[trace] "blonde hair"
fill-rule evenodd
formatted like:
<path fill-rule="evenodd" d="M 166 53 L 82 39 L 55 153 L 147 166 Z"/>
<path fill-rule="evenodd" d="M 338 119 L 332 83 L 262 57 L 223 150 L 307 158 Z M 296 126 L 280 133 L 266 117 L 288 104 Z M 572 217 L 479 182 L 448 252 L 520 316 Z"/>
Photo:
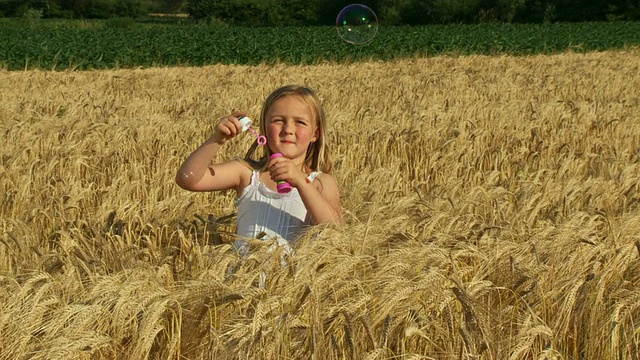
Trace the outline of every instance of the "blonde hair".
<path fill-rule="evenodd" d="M 266 99 L 263 105 L 260 120 L 260 129 L 262 134 L 266 134 L 266 117 L 268 112 L 275 102 L 280 99 L 287 96 L 295 96 L 304 102 L 308 107 L 313 117 L 314 122 L 318 132 L 318 136 L 315 142 L 309 144 L 303 165 L 304 168 L 311 171 L 320 171 L 329 174 L 333 168 L 325 138 L 326 131 L 326 117 L 320 101 L 312 89 L 305 86 L 295 85 L 287 85 L 274 90 Z M 254 160 L 253 158 L 258 146 L 257 139 L 249 149 L 244 159 L 250 166 L 256 170 L 265 170 L 268 163 L 268 159 L 273 153 L 269 147 L 266 147 L 264 156 L 258 160 Z"/>

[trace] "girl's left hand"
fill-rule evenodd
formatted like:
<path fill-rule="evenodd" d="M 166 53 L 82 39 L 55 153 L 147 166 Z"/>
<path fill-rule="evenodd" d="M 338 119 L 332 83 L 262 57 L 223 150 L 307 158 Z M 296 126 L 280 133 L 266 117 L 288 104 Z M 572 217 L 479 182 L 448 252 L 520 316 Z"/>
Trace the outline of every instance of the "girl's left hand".
<path fill-rule="evenodd" d="M 280 157 L 270 160 L 268 168 L 270 175 L 271 179 L 276 182 L 281 181 L 286 181 L 290 183 L 290 185 L 297 188 L 301 184 L 305 183 L 306 176 L 290 159 L 283 157 Z"/>

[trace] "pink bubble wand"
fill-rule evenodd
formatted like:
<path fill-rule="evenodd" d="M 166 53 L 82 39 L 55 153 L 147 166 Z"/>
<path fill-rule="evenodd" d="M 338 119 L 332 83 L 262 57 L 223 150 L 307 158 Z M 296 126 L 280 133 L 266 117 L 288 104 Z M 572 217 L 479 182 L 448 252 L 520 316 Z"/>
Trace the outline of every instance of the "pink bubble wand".
<path fill-rule="evenodd" d="M 242 126 L 242 131 L 248 130 L 256 137 L 258 145 L 262 146 L 266 145 L 267 141 L 266 137 L 264 135 L 260 135 L 256 130 L 251 127 L 252 121 L 251 119 L 245 116 L 238 119 L 238 120 Z M 282 180 L 277 182 L 277 189 L 278 193 L 288 193 L 292 190 L 292 186 L 287 182 Z M 275 153 L 271 155 L 270 159 L 272 159 L 284 156 L 280 153 Z"/>

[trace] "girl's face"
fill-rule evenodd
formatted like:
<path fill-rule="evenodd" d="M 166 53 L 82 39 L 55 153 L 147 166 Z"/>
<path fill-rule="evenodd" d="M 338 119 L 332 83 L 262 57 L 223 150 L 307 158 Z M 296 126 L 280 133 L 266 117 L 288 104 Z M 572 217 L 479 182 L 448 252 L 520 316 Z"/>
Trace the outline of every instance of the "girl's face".
<path fill-rule="evenodd" d="M 265 121 L 268 143 L 271 150 L 275 153 L 282 153 L 284 157 L 291 159 L 297 164 L 303 164 L 309 145 L 317 140 L 319 132 L 312 111 L 304 101 L 298 97 L 289 95 L 281 98 L 274 102 L 267 112 Z"/>

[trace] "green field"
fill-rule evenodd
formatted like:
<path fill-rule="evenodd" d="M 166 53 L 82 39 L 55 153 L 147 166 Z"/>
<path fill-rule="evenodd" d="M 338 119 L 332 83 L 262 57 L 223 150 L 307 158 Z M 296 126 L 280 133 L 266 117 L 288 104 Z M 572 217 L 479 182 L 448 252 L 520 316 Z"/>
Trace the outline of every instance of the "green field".
<path fill-rule="evenodd" d="M 218 63 L 250 65 L 264 63 L 313 64 L 328 61 L 389 60 L 417 56 L 431 56 L 442 54 L 549 54 L 570 50 L 578 52 L 597 51 L 640 45 L 640 22 L 577 23 L 571 24 L 526 24 L 435 25 L 419 27 L 380 27 L 376 39 L 365 45 L 351 45 L 341 40 L 333 27 L 244 28 L 240 27 L 212 26 L 187 22 L 183 24 L 147 24 L 111 21 L 48 21 L 18 22 L 0 18 L 0 67 L 10 70 L 39 69 L 49 70 L 127 68 L 161 66 L 198 66 Z"/>

